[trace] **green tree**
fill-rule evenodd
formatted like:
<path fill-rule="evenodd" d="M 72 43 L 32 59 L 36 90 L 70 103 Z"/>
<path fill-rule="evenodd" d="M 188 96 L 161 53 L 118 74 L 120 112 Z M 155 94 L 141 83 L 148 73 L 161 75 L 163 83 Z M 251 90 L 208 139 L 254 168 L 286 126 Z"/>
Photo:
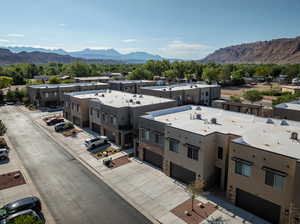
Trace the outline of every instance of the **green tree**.
<path fill-rule="evenodd" d="M 217 81 L 218 79 L 219 69 L 212 67 L 206 67 L 205 69 L 204 67 L 203 74 L 203 79 L 209 82 L 213 81 Z"/>
<path fill-rule="evenodd" d="M 0 88 L 0 105 L 4 103 L 4 94 L 2 90 Z"/>
<path fill-rule="evenodd" d="M 192 203 L 192 211 L 194 211 L 194 199 L 195 199 L 197 195 L 201 194 L 204 190 L 204 189 L 206 186 L 206 182 L 201 178 L 199 179 L 198 179 L 193 183 L 187 186 L 187 190 L 191 197 Z"/>
<path fill-rule="evenodd" d="M 153 78 L 153 74 L 149 71 L 146 69 L 142 67 L 139 67 L 135 69 L 132 73 L 128 75 L 128 79 L 131 80 L 152 80 Z"/>
<path fill-rule="evenodd" d="M 245 73 L 243 69 L 239 69 L 234 71 L 231 73 L 231 79 L 233 83 L 233 84 L 238 85 L 244 84 L 244 81 Z"/>
<path fill-rule="evenodd" d="M 248 90 L 250 91 L 246 91 L 243 95 L 243 98 L 251 102 L 252 103 L 262 100 L 263 98 L 262 94 L 259 91 L 255 90 Z"/>
<path fill-rule="evenodd" d="M 55 76 L 51 77 L 49 80 L 49 84 L 60 84 L 61 83 L 61 79 L 59 77 Z"/>
<path fill-rule="evenodd" d="M 6 94 L 6 100 L 15 102 L 16 101 L 15 92 L 10 89 L 9 89 Z"/>
<path fill-rule="evenodd" d="M 10 87 L 13 81 L 14 80 L 10 77 L 4 76 L 0 76 L 0 89 Z"/>
<path fill-rule="evenodd" d="M 0 122 L 0 136 L 4 136 L 7 130 L 7 129 L 3 121 L 1 119 Z"/>
<path fill-rule="evenodd" d="M 73 76 L 76 77 L 85 77 L 90 76 L 90 69 L 89 65 L 86 64 L 80 61 L 76 61 L 78 62 L 74 62 L 69 65 L 69 73 L 73 78 Z"/>
<path fill-rule="evenodd" d="M 175 79 L 176 79 L 176 72 L 174 70 L 170 69 L 171 70 L 164 71 L 162 75 L 163 75 L 163 78 L 164 76 L 167 80 L 171 81 Z"/>

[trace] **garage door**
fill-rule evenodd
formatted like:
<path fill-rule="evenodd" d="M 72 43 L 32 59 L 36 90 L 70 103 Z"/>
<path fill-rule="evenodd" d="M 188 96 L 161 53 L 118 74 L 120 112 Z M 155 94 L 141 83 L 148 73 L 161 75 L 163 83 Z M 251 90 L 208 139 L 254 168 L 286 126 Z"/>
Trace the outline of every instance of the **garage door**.
<path fill-rule="evenodd" d="M 170 166 L 170 175 L 171 177 L 180 181 L 187 184 L 190 184 L 194 182 L 196 178 L 196 173 L 180 166 L 173 163 L 171 163 Z"/>
<path fill-rule="evenodd" d="M 92 128 L 91 126 L 92 131 L 96 132 L 100 134 L 101 133 L 100 129 L 100 125 L 96 124 L 97 123 L 92 123 Z"/>
<path fill-rule="evenodd" d="M 145 161 L 157 167 L 162 169 L 163 163 L 163 157 L 160 155 L 151 151 L 147 150 L 148 149 L 143 149 L 144 153 L 144 161 Z"/>
<path fill-rule="evenodd" d="M 237 189 L 236 196 L 236 205 L 252 213 L 257 216 L 262 218 L 274 224 L 278 224 L 280 219 L 280 213 L 281 207 L 278 205 L 271 202 L 239 189 Z"/>

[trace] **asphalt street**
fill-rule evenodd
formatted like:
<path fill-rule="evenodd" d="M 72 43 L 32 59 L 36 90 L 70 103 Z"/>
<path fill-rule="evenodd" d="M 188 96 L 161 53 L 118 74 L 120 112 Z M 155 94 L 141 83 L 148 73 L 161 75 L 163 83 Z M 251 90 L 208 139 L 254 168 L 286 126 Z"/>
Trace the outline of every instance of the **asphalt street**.
<path fill-rule="evenodd" d="M 57 143 L 45 133 L 33 122 L 32 113 L 25 113 L 14 106 L 2 106 L 0 109 L 0 119 L 2 119 L 8 128 L 7 134 L 20 157 L 43 198 L 55 219 L 58 224 L 142 224 L 152 223 L 132 206 L 124 200 L 100 179 L 93 174 L 72 156 L 66 152 L 62 146 Z"/>

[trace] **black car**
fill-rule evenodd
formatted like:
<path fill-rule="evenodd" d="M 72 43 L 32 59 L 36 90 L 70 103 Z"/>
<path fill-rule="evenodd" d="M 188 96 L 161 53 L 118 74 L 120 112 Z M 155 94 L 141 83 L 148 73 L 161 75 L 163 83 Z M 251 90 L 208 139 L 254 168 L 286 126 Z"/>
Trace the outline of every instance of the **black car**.
<path fill-rule="evenodd" d="M 10 203 L 4 206 L 0 209 L 0 217 L 4 218 L 16 213 L 22 211 L 30 209 L 34 211 L 39 213 L 42 210 L 41 203 L 40 199 L 34 196 L 30 197 L 27 197 Z"/>

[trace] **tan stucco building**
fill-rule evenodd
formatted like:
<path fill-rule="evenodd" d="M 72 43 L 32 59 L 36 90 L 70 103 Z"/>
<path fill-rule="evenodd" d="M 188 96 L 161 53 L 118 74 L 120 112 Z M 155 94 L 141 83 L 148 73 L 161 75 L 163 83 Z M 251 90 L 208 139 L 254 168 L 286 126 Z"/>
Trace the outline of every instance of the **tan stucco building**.
<path fill-rule="evenodd" d="M 180 83 L 172 85 L 164 86 L 157 86 L 145 87 L 141 88 L 141 93 L 143 94 L 172 99 L 176 100 L 178 105 L 185 105 L 189 104 L 200 105 L 211 105 L 212 101 L 220 98 L 221 87 L 218 85 L 210 85 L 203 83 Z"/>
<path fill-rule="evenodd" d="M 94 90 L 107 89 L 108 85 L 104 83 L 97 83 L 93 82 L 91 83 L 79 83 L 57 84 L 51 84 L 35 85 L 29 86 L 27 87 L 29 98 L 31 103 L 38 106 L 60 106 L 64 104 L 64 94 L 70 92 L 74 92 L 85 91 Z"/>
<path fill-rule="evenodd" d="M 282 92 L 289 92 L 293 94 L 298 93 L 300 93 L 300 86 L 294 86 L 296 85 L 292 86 L 293 85 L 289 86 L 282 86 L 282 89 L 281 87 Z"/>
<path fill-rule="evenodd" d="M 274 115 L 275 118 L 286 119 L 291 120 L 300 121 L 300 100 L 296 100 L 298 101 L 294 101 L 286 103 L 282 103 L 275 106 L 273 111 Z"/>
<path fill-rule="evenodd" d="M 300 133 L 300 122 L 264 118 L 246 114 L 232 112 L 219 109 L 201 106 L 191 106 L 190 105 L 151 112 L 140 118 L 140 135 L 137 153 L 139 158 L 162 169 L 164 173 L 182 182 L 191 183 L 200 179 L 204 179 L 209 187 L 215 185 L 224 190 L 229 200 L 236 205 L 273 223 L 287 223 L 287 219 L 296 220 L 299 214 L 300 198 L 299 186 L 300 182 L 300 141 L 298 137 Z"/>

